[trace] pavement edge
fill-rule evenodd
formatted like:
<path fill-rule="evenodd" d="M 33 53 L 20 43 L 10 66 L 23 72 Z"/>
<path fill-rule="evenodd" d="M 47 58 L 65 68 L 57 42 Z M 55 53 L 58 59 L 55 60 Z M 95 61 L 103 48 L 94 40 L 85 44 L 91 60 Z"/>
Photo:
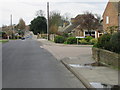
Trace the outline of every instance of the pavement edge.
<path fill-rule="evenodd" d="M 76 70 L 69 66 L 66 61 L 62 60 L 61 59 L 61 63 L 71 72 L 79 79 L 88 90 L 96 90 L 88 81 L 87 79 L 82 76 L 84 75 L 79 74 Z"/>

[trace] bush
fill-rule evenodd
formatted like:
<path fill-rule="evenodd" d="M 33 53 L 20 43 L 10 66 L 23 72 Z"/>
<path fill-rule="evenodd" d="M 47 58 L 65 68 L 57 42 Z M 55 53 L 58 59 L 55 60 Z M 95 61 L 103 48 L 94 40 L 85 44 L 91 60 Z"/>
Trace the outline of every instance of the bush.
<path fill-rule="evenodd" d="M 78 41 L 81 43 L 79 44 L 88 44 L 87 40 L 83 39 Z"/>
<path fill-rule="evenodd" d="M 91 39 L 89 43 L 91 44 L 95 44 L 99 41 L 98 40 L 94 38 L 92 39 Z"/>
<path fill-rule="evenodd" d="M 105 34 L 101 36 L 98 40 L 98 42 L 93 46 L 95 47 L 105 49 L 113 52 L 120 53 L 120 32 L 116 32 L 118 33 L 114 33 L 113 35 L 109 34 Z"/>
<path fill-rule="evenodd" d="M 100 48 L 100 44 L 98 42 L 94 44 L 93 47 L 95 47 Z"/>
<path fill-rule="evenodd" d="M 63 35 L 62 36 L 67 38 L 69 36 L 68 33 L 63 33 Z"/>
<path fill-rule="evenodd" d="M 94 38 L 92 36 L 88 36 L 84 38 L 86 39 L 85 40 L 88 42 L 90 42 L 91 38 L 92 39 Z"/>
<path fill-rule="evenodd" d="M 64 44 L 67 44 L 67 41 L 65 41 Z"/>
<path fill-rule="evenodd" d="M 116 32 L 118 33 L 114 33 L 112 36 L 110 40 L 111 44 L 111 48 L 113 52 L 120 53 L 120 32 Z"/>
<path fill-rule="evenodd" d="M 68 37 L 67 40 L 67 44 L 77 44 L 77 39 L 74 37 Z"/>
<path fill-rule="evenodd" d="M 98 40 L 98 42 L 96 46 L 99 48 L 110 50 L 111 45 L 110 42 L 111 34 L 103 34 Z"/>
<path fill-rule="evenodd" d="M 55 43 L 64 43 L 65 42 L 65 38 L 62 36 L 56 36 L 54 40 Z"/>

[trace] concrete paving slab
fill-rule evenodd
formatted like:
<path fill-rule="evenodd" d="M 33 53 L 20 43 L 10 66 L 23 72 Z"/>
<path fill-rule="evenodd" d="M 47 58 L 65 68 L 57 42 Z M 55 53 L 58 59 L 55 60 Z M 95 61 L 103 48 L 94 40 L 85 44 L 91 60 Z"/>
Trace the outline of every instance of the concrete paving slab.
<path fill-rule="evenodd" d="M 94 86 L 92 86 L 90 85 L 91 81 L 92 83 L 96 82 L 108 84 L 113 85 L 118 85 L 118 71 L 113 69 L 109 67 L 102 66 L 89 68 L 80 68 L 72 67 L 68 64 L 78 64 L 76 65 L 80 64 L 81 65 L 93 63 L 96 61 L 94 59 L 93 61 L 92 54 L 91 46 L 85 46 L 75 45 L 77 46 L 73 45 L 74 46 L 70 45 L 64 45 L 54 44 L 56 43 L 52 44 L 51 42 L 51 46 L 46 44 L 47 42 L 46 40 L 46 43 L 42 42 L 44 46 L 43 47 L 53 54 L 53 55 L 65 65 L 77 78 L 78 76 L 78 79 L 82 81 L 85 86 L 89 88 Z"/>

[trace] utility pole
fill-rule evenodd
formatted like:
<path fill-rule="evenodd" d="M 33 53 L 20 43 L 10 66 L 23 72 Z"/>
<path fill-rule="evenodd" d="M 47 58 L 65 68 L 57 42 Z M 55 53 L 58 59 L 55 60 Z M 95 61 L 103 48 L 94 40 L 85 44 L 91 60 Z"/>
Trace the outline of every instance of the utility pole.
<path fill-rule="evenodd" d="M 12 24 L 12 13 L 10 16 L 10 25 L 11 29 L 10 27 L 11 31 L 13 29 Z"/>
<path fill-rule="evenodd" d="M 120 32 L 120 1 L 118 0 L 118 32 Z"/>
<path fill-rule="evenodd" d="M 14 29 L 12 21 L 12 13 L 10 16 L 10 29 L 14 35 Z M 14 38 L 14 36 L 11 37 Z"/>
<path fill-rule="evenodd" d="M 49 41 L 49 2 L 47 2 L 47 38 Z"/>
<path fill-rule="evenodd" d="M 118 30 L 120 33 L 120 0 L 118 3 Z"/>

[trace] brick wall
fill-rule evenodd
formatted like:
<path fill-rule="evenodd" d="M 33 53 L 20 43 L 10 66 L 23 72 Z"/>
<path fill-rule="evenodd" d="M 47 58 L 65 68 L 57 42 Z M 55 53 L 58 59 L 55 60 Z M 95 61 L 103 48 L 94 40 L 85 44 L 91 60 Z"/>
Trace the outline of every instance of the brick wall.
<path fill-rule="evenodd" d="M 116 2 L 108 2 L 108 3 L 104 12 L 103 17 L 103 29 L 106 30 L 108 28 L 106 27 L 113 26 L 118 26 L 118 20 L 119 20 L 118 16 L 118 12 L 114 6 L 113 4 Z M 106 24 L 106 16 L 109 16 L 109 24 Z"/>
<path fill-rule="evenodd" d="M 120 54 L 119 54 L 105 50 L 97 48 L 92 48 L 92 54 L 93 58 L 97 61 L 98 60 L 103 63 L 105 63 L 112 66 L 117 67 L 119 67 L 120 69 Z"/>

